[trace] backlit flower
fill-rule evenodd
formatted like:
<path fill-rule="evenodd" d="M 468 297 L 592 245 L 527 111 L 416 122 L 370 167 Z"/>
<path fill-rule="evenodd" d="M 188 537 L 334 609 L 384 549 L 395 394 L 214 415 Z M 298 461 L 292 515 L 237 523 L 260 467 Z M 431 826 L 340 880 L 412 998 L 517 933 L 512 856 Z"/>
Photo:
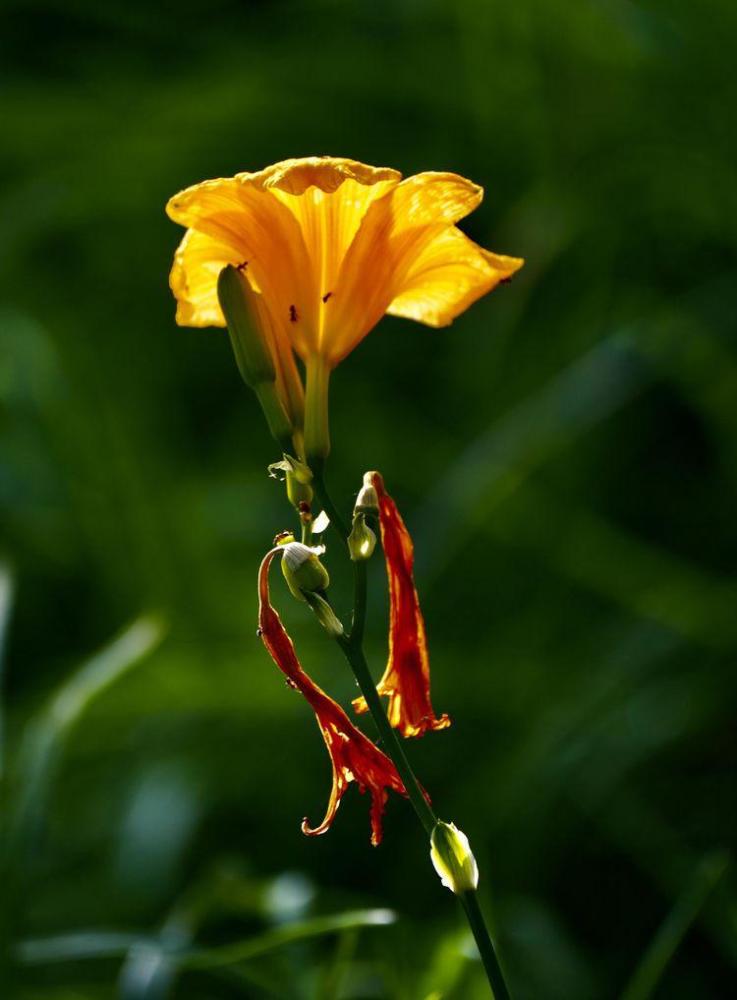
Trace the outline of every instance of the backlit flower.
<path fill-rule="evenodd" d="M 453 173 L 424 172 L 403 180 L 398 170 L 371 167 L 349 159 L 333 157 L 310 157 L 283 161 L 258 172 L 205 181 L 181 191 L 168 201 L 167 214 L 188 229 L 177 251 L 169 282 L 177 300 L 177 323 L 187 326 L 226 326 L 215 290 L 219 271 L 227 264 L 239 266 L 255 290 L 261 293 L 277 340 L 293 348 L 306 361 L 318 354 L 331 368 L 347 355 L 386 312 L 437 327 L 447 325 L 470 304 L 522 267 L 522 260 L 494 254 L 476 245 L 454 225 L 481 203 L 483 188 Z"/>
<path fill-rule="evenodd" d="M 304 361 L 307 375 L 303 449 L 308 459 L 324 460 L 329 451 L 327 404 L 329 373 L 387 313 L 438 327 L 447 325 L 476 300 L 519 269 L 524 261 L 490 252 L 472 242 L 454 225 L 480 204 L 483 188 L 454 173 L 424 172 L 403 180 L 399 172 L 337 157 L 311 157 L 283 161 L 258 172 L 205 181 L 177 193 L 167 204 L 168 215 L 188 229 L 175 255 L 169 282 L 177 300 L 177 323 L 187 326 L 226 326 L 217 290 L 218 275 L 228 264 L 238 268 L 259 298 L 252 311 L 263 327 L 263 339 L 272 345 L 279 393 L 301 446 L 301 377 L 294 363 L 294 351 Z"/>
<path fill-rule="evenodd" d="M 371 482 L 378 497 L 381 538 L 385 556 L 390 598 L 389 655 L 385 672 L 377 686 L 378 693 L 389 698 L 387 712 L 390 723 L 406 737 L 421 736 L 427 731 L 447 728 L 452 723 L 446 714 L 436 717 L 430 699 L 430 671 L 424 621 L 413 577 L 414 554 L 412 540 L 394 502 L 385 490 L 382 476 L 377 472 L 365 474 L 364 482 Z M 367 711 L 366 699 L 358 698 L 352 704 L 358 713 Z"/>
<path fill-rule="evenodd" d="M 259 573 L 259 634 L 271 657 L 285 676 L 290 686 L 300 691 L 313 709 L 331 759 L 332 769 L 332 791 L 324 819 L 314 828 L 304 819 L 301 830 L 308 835 L 320 835 L 330 828 L 341 800 L 350 782 L 355 781 L 361 792 L 369 791 L 371 798 L 371 843 L 378 846 L 382 838 L 382 817 L 389 789 L 406 796 L 404 786 L 391 760 L 354 726 L 341 707 L 314 683 L 301 667 L 292 642 L 270 601 L 268 575 L 272 559 L 283 550 L 278 547 L 269 552 L 262 561 Z"/>

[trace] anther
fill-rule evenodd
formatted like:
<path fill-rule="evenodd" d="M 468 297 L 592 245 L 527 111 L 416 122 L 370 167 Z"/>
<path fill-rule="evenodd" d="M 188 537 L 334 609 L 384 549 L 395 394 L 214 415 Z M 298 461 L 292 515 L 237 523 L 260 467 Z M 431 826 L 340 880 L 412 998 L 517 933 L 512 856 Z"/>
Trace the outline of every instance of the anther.
<path fill-rule="evenodd" d="M 298 321 L 298 315 L 297 311 L 296 306 L 292 304 L 289 307 L 289 311 L 290 321 L 294 323 Z"/>

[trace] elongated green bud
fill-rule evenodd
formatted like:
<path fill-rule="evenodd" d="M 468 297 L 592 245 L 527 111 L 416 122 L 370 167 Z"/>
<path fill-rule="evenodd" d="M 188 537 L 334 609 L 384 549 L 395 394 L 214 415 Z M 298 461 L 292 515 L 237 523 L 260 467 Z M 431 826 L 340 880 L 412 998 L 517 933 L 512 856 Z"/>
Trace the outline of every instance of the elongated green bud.
<path fill-rule="evenodd" d="M 276 371 L 270 347 L 265 338 L 255 294 L 246 279 L 236 267 L 227 264 L 219 273 L 217 285 L 218 297 L 227 325 L 238 367 L 245 382 L 252 388 L 264 382 L 276 382 Z"/>
<path fill-rule="evenodd" d="M 442 884 L 456 894 L 476 890 L 478 883 L 478 868 L 466 835 L 453 824 L 438 821 L 431 834 L 431 861 L 441 879 Z"/>
<path fill-rule="evenodd" d="M 265 327 L 266 317 L 259 307 L 258 295 L 251 288 L 248 282 L 236 267 L 227 264 L 220 272 L 217 285 L 218 297 L 226 322 L 237 364 L 242 378 L 256 393 L 273 437 L 287 450 L 291 450 L 294 429 L 277 390 L 277 375 L 271 348 Z"/>

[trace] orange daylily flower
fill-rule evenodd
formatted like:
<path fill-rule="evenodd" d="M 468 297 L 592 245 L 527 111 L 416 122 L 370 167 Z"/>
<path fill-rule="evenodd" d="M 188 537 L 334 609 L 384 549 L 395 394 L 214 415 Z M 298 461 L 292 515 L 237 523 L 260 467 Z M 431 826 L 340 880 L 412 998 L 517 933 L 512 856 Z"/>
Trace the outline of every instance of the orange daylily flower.
<path fill-rule="evenodd" d="M 283 161 L 258 172 L 205 181 L 181 191 L 167 202 L 167 214 L 188 229 L 175 255 L 169 283 L 177 300 L 177 323 L 187 326 L 226 326 L 216 289 L 218 272 L 228 263 L 240 267 L 254 290 L 260 293 L 280 360 L 288 370 L 292 349 L 307 363 L 317 356 L 329 370 L 350 352 L 387 312 L 437 327 L 447 325 L 466 308 L 520 268 L 523 260 L 491 253 L 472 242 L 454 225 L 481 203 L 483 188 L 453 173 L 425 172 L 403 180 L 398 170 L 371 167 L 347 158 L 311 157 Z"/>
<path fill-rule="evenodd" d="M 447 714 L 436 717 L 430 699 L 430 669 L 424 621 L 413 576 L 414 551 L 410 535 L 394 502 L 385 489 L 382 477 L 377 471 L 366 476 L 374 487 L 378 498 L 381 541 L 384 550 L 390 597 L 389 656 L 384 674 L 377 686 L 378 694 L 389 697 L 387 715 L 392 726 L 399 729 L 404 737 L 422 736 L 428 730 L 443 730 L 452 724 Z M 352 704 L 357 713 L 367 712 L 366 699 L 358 698 Z"/>
<path fill-rule="evenodd" d="M 307 836 L 324 834 L 331 826 L 342 798 L 350 782 L 355 781 L 362 793 L 368 790 L 371 797 L 371 844 L 378 845 L 382 838 L 382 817 L 389 789 L 406 796 L 404 785 L 392 761 L 355 727 L 341 707 L 332 699 L 305 673 L 299 662 L 292 642 L 270 601 L 268 575 L 272 560 L 281 550 L 277 547 L 269 552 L 262 561 L 259 572 L 259 635 L 275 663 L 286 677 L 289 685 L 301 692 L 313 709 L 331 759 L 332 769 L 332 791 L 324 819 L 315 827 L 311 827 L 307 819 L 303 819 L 302 830 Z"/>

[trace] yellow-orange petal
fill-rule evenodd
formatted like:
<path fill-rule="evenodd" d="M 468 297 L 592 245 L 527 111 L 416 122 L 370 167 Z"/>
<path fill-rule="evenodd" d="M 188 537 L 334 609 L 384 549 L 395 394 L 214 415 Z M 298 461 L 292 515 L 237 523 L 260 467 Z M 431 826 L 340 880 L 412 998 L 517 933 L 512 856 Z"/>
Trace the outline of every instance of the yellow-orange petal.
<path fill-rule="evenodd" d="M 347 180 L 355 181 L 365 186 L 371 186 L 383 182 L 400 182 L 402 174 L 393 168 L 375 167 L 347 158 L 326 156 L 312 156 L 281 161 L 259 172 L 238 174 L 238 178 L 265 188 L 275 188 L 293 195 L 302 195 L 311 185 L 326 193 L 333 193 Z"/>
<path fill-rule="evenodd" d="M 415 258 L 421 254 L 427 242 L 441 231 L 452 228 L 454 222 L 471 212 L 482 201 L 483 189 L 469 180 L 453 173 L 425 172 L 404 180 L 370 206 L 343 260 L 336 283 L 337 293 L 332 312 L 326 316 L 323 328 L 323 340 L 333 365 L 346 356 L 379 321 L 391 303 L 403 289 L 404 280 Z"/>
<path fill-rule="evenodd" d="M 318 325 L 318 303 L 314 291 L 313 263 L 307 252 L 299 224 L 287 207 L 273 193 L 250 180 L 250 174 L 241 177 L 209 180 L 181 191 L 167 203 L 166 211 L 174 221 L 212 237 L 219 242 L 232 247 L 239 263 L 247 263 L 246 276 L 256 290 L 262 293 L 276 330 L 289 332 L 289 339 L 300 349 L 307 349 L 311 344 Z"/>
<path fill-rule="evenodd" d="M 405 229 L 421 225 L 430 225 L 442 222 L 454 223 L 465 217 L 479 205 L 483 198 L 483 187 L 457 174 L 446 172 L 426 171 L 403 180 L 391 194 L 392 234 L 396 235 Z"/>
<path fill-rule="evenodd" d="M 228 264 L 238 264 L 237 253 L 231 246 L 205 234 L 189 229 L 176 250 L 173 266 L 170 273 L 169 283 L 177 303 L 176 320 L 179 325 L 195 327 L 215 326 L 224 327 L 225 322 L 217 295 L 217 280 L 220 270 Z"/>
<path fill-rule="evenodd" d="M 407 255 L 398 293 L 386 309 L 389 314 L 415 320 L 434 327 L 441 327 L 449 324 L 479 298 L 493 289 L 501 281 L 509 279 L 525 262 L 520 259 L 494 254 L 478 246 L 456 227 L 441 228 L 426 244 L 423 249 Z"/>
<path fill-rule="evenodd" d="M 291 212 L 299 224 L 313 271 L 315 301 L 319 303 L 317 328 L 314 332 L 313 348 L 319 353 L 331 351 L 331 345 L 326 344 L 326 329 L 329 325 L 329 317 L 335 310 L 336 296 L 342 297 L 344 293 L 338 286 L 341 264 L 370 206 L 399 184 L 402 174 L 389 168 L 376 168 L 348 159 L 327 157 L 317 158 L 283 161 L 261 173 L 258 181 L 271 191 Z"/>

